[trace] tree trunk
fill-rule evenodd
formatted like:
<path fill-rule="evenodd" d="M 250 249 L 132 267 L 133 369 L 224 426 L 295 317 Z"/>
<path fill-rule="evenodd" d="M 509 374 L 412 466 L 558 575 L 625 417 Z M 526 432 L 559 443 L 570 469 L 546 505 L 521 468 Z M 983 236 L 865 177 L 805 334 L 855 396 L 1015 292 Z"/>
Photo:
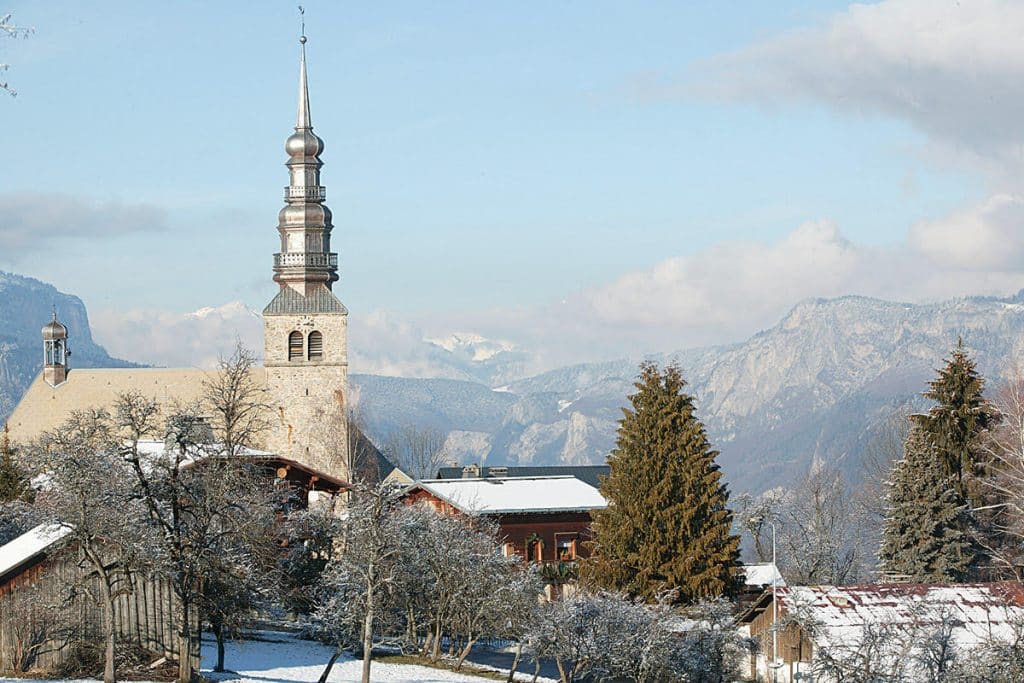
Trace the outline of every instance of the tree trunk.
<path fill-rule="evenodd" d="M 426 657 L 430 653 L 433 639 L 434 635 L 432 629 L 427 631 L 423 645 L 421 649 L 421 656 Z"/>
<path fill-rule="evenodd" d="M 326 683 L 333 666 L 343 651 L 343 646 L 338 645 L 327 664 L 317 683 Z"/>
<path fill-rule="evenodd" d="M 515 674 L 517 671 L 519 666 L 523 648 L 522 639 L 517 644 L 516 650 L 506 683 L 513 683 Z"/>
<path fill-rule="evenodd" d="M 570 679 L 567 674 L 564 666 L 562 661 L 560 657 L 556 657 L 555 660 L 560 676 L 560 683 L 570 683 Z"/>
<path fill-rule="evenodd" d="M 534 655 L 535 671 L 532 679 L 532 683 L 537 683 L 541 670 L 541 662 L 539 654 L 535 652 Z"/>
<path fill-rule="evenodd" d="M 371 683 L 370 675 L 373 641 L 373 622 L 375 606 L 374 600 L 375 594 L 372 579 L 367 589 L 366 612 L 364 619 L 362 643 L 363 647 L 362 676 L 362 683 Z M 373 574 L 373 568 L 371 564 L 370 571 L 371 577 Z"/>
<path fill-rule="evenodd" d="M 431 661 L 435 662 L 439 659 L 441 652 L 440 650 L 441 646 L 441 623 L 439 617 L 435 625 L 434 640 L 432 646 L 432 652 Z"/>
<path fill-rule="evenodd" d="M 113 611 L 114 609 L 113 599 L 110 595 L 109 587 L 104 591 L 107 599 L 104 610 L 104 626 L 106 631 L 105 638 L 106 641 L 105 646 L 104 683 L 116 683 L 115 662 L 116 634 Z"/>
<path fill-rule="evenodd" d="M 225 648 L 225 631 L 223 623 L 214 623 L 213 628 L 216 637 L 217 647 L 217 658 L 214 671 L 219 672 L 224 672 Z"/>
<path fill-rule="evenodd" d="M 470 653 L 473 646 L 478 640 L 479 636 L 474 637 L 467 637 L 466 643 L 459 655 L 456 665 L 456 670 L 460 670 L 465 660 Z"/>
<path fill-rule="evenodd" d="M 190 625 L 191 614 L 190 605 L 186 599 L 180 598 L 181 603 L 179 614 L 181 621 L 178 634 L 178 651 L 179 662 L 177 683 L 192 683 L 193 672 L 191 654 L 192 644 L 191 623 Z"/>

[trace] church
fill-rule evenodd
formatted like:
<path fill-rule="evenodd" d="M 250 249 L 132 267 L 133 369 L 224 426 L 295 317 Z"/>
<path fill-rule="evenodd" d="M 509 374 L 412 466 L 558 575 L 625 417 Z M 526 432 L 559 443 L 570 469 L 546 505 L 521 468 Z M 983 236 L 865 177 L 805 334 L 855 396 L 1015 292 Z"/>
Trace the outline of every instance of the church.
<path fill-rule="evenodd" d="M 253 379 L 264 388 L 271 411 L 270 428 L 259 448 L 339 479 L 350 481 L 347 387 L 347 310 L 332 289 L 339 278 L 337 254 L 331 251 L 332 213 L 325 204 L 326 192 L 320 181 L 324 143 L 312 130 L 306 69 L 306 37 L 301 38 L 297 123 L 285 144 L 289 180 L 279 218 L 280 252 L 273 255 L 273 279 L 280 289 L 264 310 L 264 366 L 253 369 Z M 191 368 L 72 369 L 68 332 L 56 313 L 42 329 L 43 367 L 9 418 L 10 439 L 23 444 L 58 426 L 75 410 L 111 406 L 118 395 L 133 390 L 159 402 L 165 414 L 175 405 L 196 404 L 204 393 L 204 384 L 215 371 Z"/>

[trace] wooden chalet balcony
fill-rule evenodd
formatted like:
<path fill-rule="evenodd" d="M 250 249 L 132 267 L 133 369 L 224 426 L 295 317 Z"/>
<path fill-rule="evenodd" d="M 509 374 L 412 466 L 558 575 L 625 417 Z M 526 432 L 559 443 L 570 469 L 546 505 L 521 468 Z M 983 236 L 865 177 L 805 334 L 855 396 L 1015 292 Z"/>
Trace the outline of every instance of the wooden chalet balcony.
<path fill-rule="evenodd" d="M 541 577 L 546 580 L 559 582 L 572 581 L 578 579 L 578 564 L 576 560 L 564 560 L 560 561 L 547 561 L 539 563 Z"/>

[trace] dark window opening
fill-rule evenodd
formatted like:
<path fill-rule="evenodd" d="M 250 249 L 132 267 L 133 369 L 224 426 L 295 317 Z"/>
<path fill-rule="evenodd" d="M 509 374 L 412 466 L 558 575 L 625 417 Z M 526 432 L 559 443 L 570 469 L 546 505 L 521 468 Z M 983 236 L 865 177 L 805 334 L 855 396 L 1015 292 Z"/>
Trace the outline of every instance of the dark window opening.
<path fill-rule="evenodd" d="M 323 338 L 321 332 L 317 331 L 312 331 L 308 337 L 308 360 L 319 360 L 323 358 Z"/>
<path fill-rule="evenodd" d="M 303 337 L 301 333 L 297 331 L 293 331 L 288 338 L 288 360 L 291 361 L 302 360 L 303 356 Z"/>

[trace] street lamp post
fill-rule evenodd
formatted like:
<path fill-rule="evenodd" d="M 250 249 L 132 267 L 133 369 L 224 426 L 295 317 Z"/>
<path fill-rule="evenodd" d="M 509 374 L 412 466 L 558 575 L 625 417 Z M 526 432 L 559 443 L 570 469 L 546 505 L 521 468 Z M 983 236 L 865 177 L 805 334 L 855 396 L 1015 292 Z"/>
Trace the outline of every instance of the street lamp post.
<path fill-rule="evenodd" d="M 772 625 L 773 647 L 773 659 L 772 663 L 773 671 L 773 682 L 778 683 L 778 639 L 777 616 L 778 609 L 777 602 L 777 580 L 778 574 L 776 562 L 776 526 L 773 521 L 767 520 L 772 529 L 772 569 L 773 621 Z"/>

